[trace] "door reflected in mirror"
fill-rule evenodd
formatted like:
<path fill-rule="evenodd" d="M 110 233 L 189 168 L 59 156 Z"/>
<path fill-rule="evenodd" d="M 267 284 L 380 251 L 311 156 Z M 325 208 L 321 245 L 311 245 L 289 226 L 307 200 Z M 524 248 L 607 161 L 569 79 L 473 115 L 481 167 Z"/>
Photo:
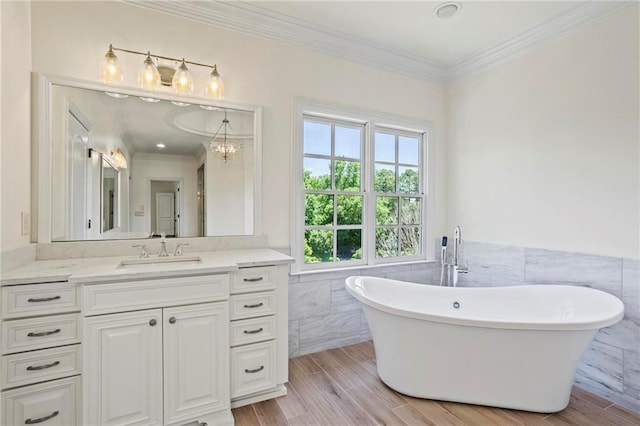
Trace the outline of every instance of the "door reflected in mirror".
<path fill-rule="evenodd" d="M 39 142 L 48 145 L 52 160 L 51 169 L 50 241 L 57 241 L 135 238 L 146 238 L 164 233 L 168 236 L 185 237 L 253 235 L 255 226 L 255 169 L 256 163 L 255 110 L 225 106 L 189 104 L 172 99 L 149 102 L 149 96 L 110 96 L 106 91 L 88 87 L 100 85 L 82 83 L 78 86 L 51 84 L 48 140 Z M 220 144 L 232 140 L 241 148 L 231 155 L 219 156 Z M 118 162 L 111 160 L 110 153 L 119 150 L 124 154 L 126 162 L 118 168 Z"/>
<path fill-rule="evenodd" d="M 116 169 L 107 159 L 103 157 L 102 170 L 102 232 L 110 231 L 117 227 L 118 227 L 119 217 L 119 211 L 118 207 L 119 203 L 119 195 L 118 191 L 119 185 L 119 173 Z"/>

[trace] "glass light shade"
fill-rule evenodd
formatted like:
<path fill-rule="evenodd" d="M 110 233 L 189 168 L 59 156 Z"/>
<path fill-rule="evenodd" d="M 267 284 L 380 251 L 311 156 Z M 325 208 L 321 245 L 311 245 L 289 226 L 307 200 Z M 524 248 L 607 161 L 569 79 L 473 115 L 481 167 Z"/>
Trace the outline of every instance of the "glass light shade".
<path fill-rule="evenodd" d="M 217 66 L 215 64 L 212 70 L 206 83 L 205 90 L 206 95 L 218 99 L 222 99 L 224 95 L 224 84 L 217 70 Z"/>
<path fill-rule="evenodd" d="M 161 81 L 160 74 L 151 57 L 150 56 L 150 52 L 148 52 L 146 57 L 140 70 L 138 74 L 138 83 L 141 88 L 148 89 L 157 89 L 159 86 Z"/>
<path fill-rule="evenodd" d="M 184 59 L 183 59 L 181 64 L 176 71 L 173 77 L 172 81 L 172 85 L 176 93 L 183 94 L 191 94 L 193 90 L 194 83 L 193 78 L 186 65 Z"/>
<path fill-rule="evenodd" d="M 210 144 L 210 148 L 212 152 L 226 163 L 231 158 L 241 150 L 241 145 L 237 138 L 234 136 L 233 131 L 226 117 L 226 111 L 225 113 L 225 117 L 215 136 Z M 224 128 L 223 134 L 220 134 L 220 128 Z M 231 132 L 232 133 L 228 133 L 228 126 Z"/>
<path fill-rule="evenodd" d="M 100 68 L 100 75 L 102 82 L 106 83 L 115 84 L 120 83 L 124 80 L 124 75 L 122 70 L 119 64 L 117 57 L 113 51 L 112 45 L 110 44 L 109 49 L 105 55 Z"/>
<path fill-rule="evenodd" d="M 210 147 L 213 152 L 221 159 L 226 163 L 232 157 L 239 152 L 241 148 L 239 142 L 232 138 L 227 138 L 221 141 L 215 141 L 211 143 Z"/>
<path fill-rule="evenodd" d="M 114 164 L 117 168 L 118 169 L 126 169 L 127 167 L 127 162 L 125 157 L 122 151 L 118 148 L 116 150 L 111 153 L 111 158 Z"/>

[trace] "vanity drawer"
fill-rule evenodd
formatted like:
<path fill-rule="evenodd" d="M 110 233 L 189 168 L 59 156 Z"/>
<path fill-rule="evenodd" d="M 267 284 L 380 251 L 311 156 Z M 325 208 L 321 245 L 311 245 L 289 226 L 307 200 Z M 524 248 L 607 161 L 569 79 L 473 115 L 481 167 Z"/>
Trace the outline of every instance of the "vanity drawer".
<path fill-rule="evenodd" d="M 3 392 L 2 399 L 2 424 L 9 425 L 42 424 L 48 426 L 73 426 L 78 424 L 78 398 L 80 391 L 80 377 L 62 379 Z"/>
<path fill-rule="evenodd" d="M 76 286 L 65 282 L 60 283 L 40 284 L 31 284 L 2 287 L 2 315 L 3 319 L 38 315 L 61 313 L 79 310 L 78 292 Z"/>
<path fill-rule="evenodd" d="M 230 297 L 230 319 L 232 320 L 250 318 L 276 314 L 276 296 L 275 292 L 271 291 L 270 292 L 252 293 L 251 294 L 235 295 Z"/>
<path fill-rule="evenodd" d="M 36 351 L 10 355 L 2 357 L 2 370 L 1 385 L 3 389 L 26 385 L 44 381 L 81 374 L 80 344 L 57 348 L 40 350 Z"/>
<path fill-rule="evenodd" d="M 224 300 L 228 298 L 229 290 L 229 274 L 212 275 L 174 278 L 165 278 L 149 280 L 85 285 L 83 291 L 83 307 L 85 316 L 173 306 Z"/>
<path fill-rule="evenodd" d="M 79 314 L 68 314 L 66 315 L 61 315 L 20 320 L 4 321 L 2 324 L 2 350 L 5 354 L 77 343 L 80 343 Z"/>
<path fill-rule="evenodd" d="M 260 342 L 276 338 L 276 316 L 270 316 L 258 318 L 234 321 L 230 322 L 230 331 L 231 347 L 252 343 Z"/>
<path fill-rule="evenodd" d="M 275 342 L 268 342 L 233 348 L 231 350 L 231 398 L 235 398 L 272 388 L 276 385 L 276 346 Z"/>
<path fill-rule="evenodd" d="M 245 293 L 249 292 L 260 291 L 275 289 L 276 285 L 276 268 L 273 266 L 269 266 L 265 267 L 240 268 L 233 276 L 234 278 L 231 287 L 231 294 Z"/>

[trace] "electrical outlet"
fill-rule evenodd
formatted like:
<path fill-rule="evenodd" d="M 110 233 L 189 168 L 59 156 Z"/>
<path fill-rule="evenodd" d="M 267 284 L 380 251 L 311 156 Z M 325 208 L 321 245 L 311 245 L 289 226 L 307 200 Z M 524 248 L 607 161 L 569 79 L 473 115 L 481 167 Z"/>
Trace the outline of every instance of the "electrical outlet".
<path fill-rule="evenodd" d="M 21 212 L 21 235 L 28 235 L 30 231 L 30 214 L 27 212 Z"/>

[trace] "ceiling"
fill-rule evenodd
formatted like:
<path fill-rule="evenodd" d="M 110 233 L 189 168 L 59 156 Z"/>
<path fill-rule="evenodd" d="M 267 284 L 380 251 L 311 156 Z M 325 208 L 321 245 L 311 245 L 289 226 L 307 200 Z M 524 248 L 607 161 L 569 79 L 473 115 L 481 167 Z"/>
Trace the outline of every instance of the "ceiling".
<path fill-rule="evenodd" d="M 175 1 L 123 0 L 131 4 L 220 27 L 296 45 L 300 45 L 320 52 L 419 78 L 431 80 L 449 80 L 465 74 L 489 68 L 522 51 L 582 27 L 632 4 L 632 2 L 600 1 L 458 1 L 463 6 L 452 18 L 443 19 L 434 17 L 433 9 L 446 1 L 370 1 L 366 0 L 344 1 L 299 0 L 295 1 Z"/>

